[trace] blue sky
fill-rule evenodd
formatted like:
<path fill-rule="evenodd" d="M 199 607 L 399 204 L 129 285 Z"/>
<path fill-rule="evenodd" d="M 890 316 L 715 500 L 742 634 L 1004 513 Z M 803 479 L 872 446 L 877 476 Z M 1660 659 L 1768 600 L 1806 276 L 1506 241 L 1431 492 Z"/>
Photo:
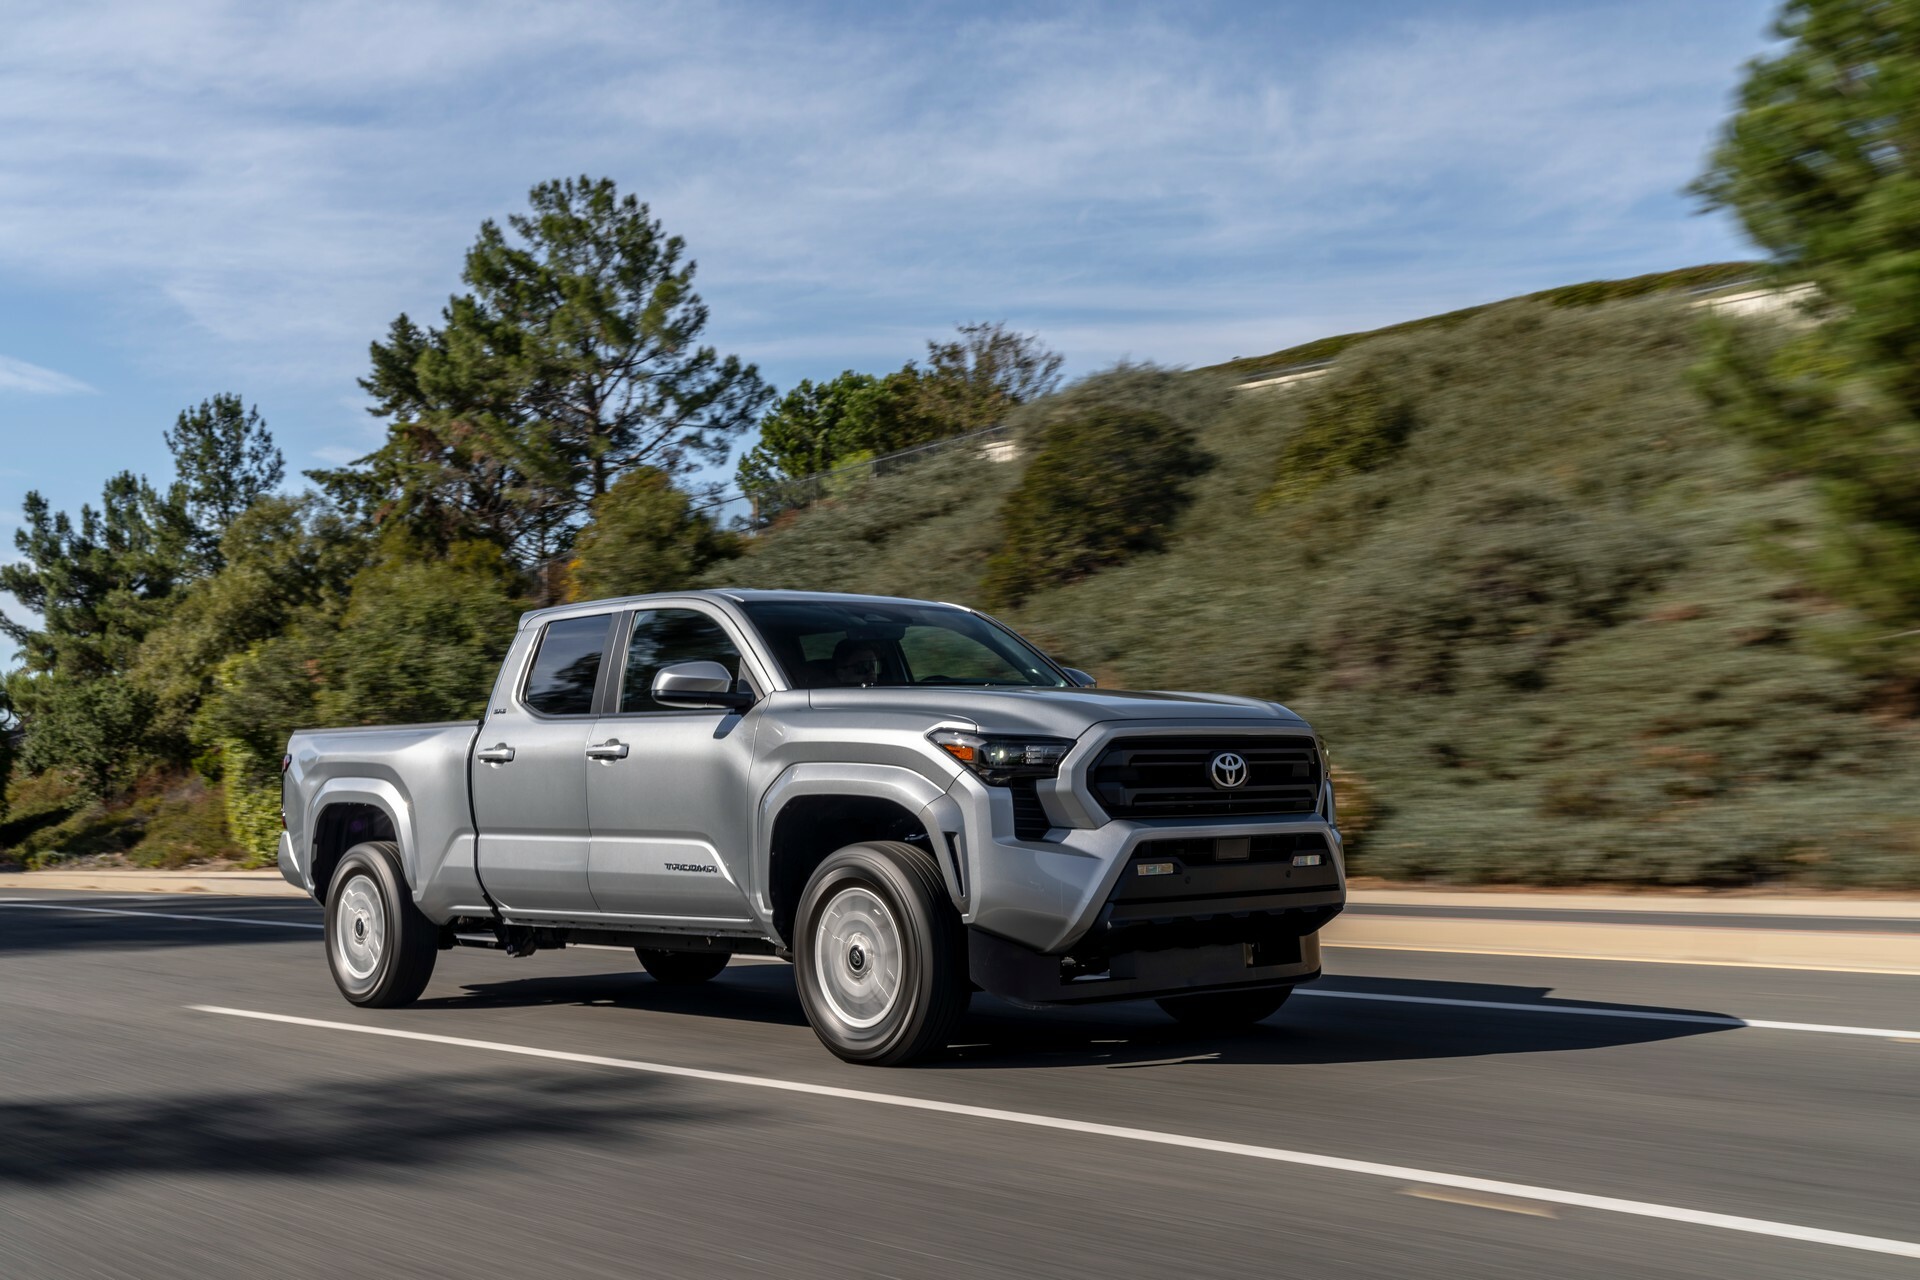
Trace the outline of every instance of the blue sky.
<path fill-rule="evenodd" d="M 690 242 L 716 345 L 756 362 L 777 387 L 841 369 L 893 369 L 957 322 L 991 318 L 1041 333 L 1081 373 L 1123 357 L 1194 365 L 1562 283 L 1751 254 L 1725 216 L 1698 216 L 1682 194 L 1730 100 L 1741 62 L 1762 50 L 1772 6 L 1747 0 L 1099 5 L 152 3 L 49 5 L 0 1 L 0 556 L 29 487 L 75 509 L 113 469 L 169 474 L 161 432 L 183 406 L 228 389 L 258 403 L 297 471 L 363 454 L 379 438 L 356 387 L 368 344 L 399 311 L 434 316 L 481 219 L 517 210 L 533 182 L 578 173 L 611 176 Z"/>

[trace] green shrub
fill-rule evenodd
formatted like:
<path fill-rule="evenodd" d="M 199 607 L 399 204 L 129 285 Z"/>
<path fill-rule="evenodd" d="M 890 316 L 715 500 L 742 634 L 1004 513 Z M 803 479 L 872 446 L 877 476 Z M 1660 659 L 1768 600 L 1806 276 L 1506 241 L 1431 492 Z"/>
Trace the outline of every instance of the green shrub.
<path fill-rule="evenodd" d="M 1293 431 L 1281 453 L 1277 479 L 1268 499 L 1272 502 L 1298 500 L 1332 479 L 1378 468 L 1394 458 L 1417 426 L 1413 404 L 1407 393 L 1378 368 L 1362 362 L 1352 369 L 1344 368 L 1313 387 L 1300 426 Z"/>
<path fill-rule="evenodd" d="M 281 787 L 276 762 L 260 761 L 241 740 L 230 739 L 220 743 L 223 766 L 221 788 L 226 833 L 232 844 L 238 847 L 247 866 L 267 866 L 276 862 L 281 824 Z"/>
<path fill-rule="evenodd" d="M 499 551 L 488 543 L 461 543 L 440 559 L 410 547 L 397 546 L 356 577 L 348 606 L 319 663 L 321 679 L 316 708 L 320 722 L 334 724 L 428 722 L 479 717 L 500 662 L 514 635 L 521 606 L 512 593 L 510 571 Z M 248 742 L 264 760 L 269 754 Z"/>
<path fill-rule="evenodd" d="M 1206 459 L 1196 446 L 1191 431 L 1161 412 L 1102 403 L 1081 406 L 1068 401 L 1045 420 L 1034 456 L 1001 510 L 1001 545 L 988 561 L 983 590 L 988 601 L 999 606 L 1015 605 L 1041 586 L 1068 582 L 1162 545 L 1169 528 L 1189 497 L 1186 481 L 1205 469 Z"/>
<path fill-rule="evenodd" d="M 28 720 L 20 765 L 31 772 L 58 770 L 71 774 L 94 798 L 105 798 L 116 786 L 128 783 L 146 756 L 146 736 L 155 708 L 153 695 L 125 680 L 113 678 L 69 679 L 52 675 L 36 678 L 35 710 Z"/>
<path fill-rule="evenodd" d="M 998 539 L 996 512 L 1002 498 L 1019 476 L 1020 466 L 974 450 L 958 450 L 930 457 L 868 479 L 833 498 L 783 517 L 774 529 L 750 541 L 745 556 L 708 572 L 713 585 L 828 590 L 955 599 L 975 599 L 983 566 Z"/>
<path fill-rule="evenodd" d="M 198 862 L 234 860 L 243 854 L 227 822 L 224 789 L 211 788 L 195 776 L 173 782 L 164 793 L 135 808 L 145 812 L 139 838 L 127 851 L 128 860 L 138 865 L 162 868 L 174 868 Z M 277 797 L 275 806 L 277 827 Z"/>
<path fill-rule="evenodd" d="M 689 495 L 673 486 L 667 473 L 651 468 L 638 468 L 626 474 L 591 504 L 591 521 L 578 536 L 568 571 L 568 598 L 588 600 L 688 587 L 708 565 L 738 553 L 735 539 L 715 529 L 709 519 L 693 510 Z"/>

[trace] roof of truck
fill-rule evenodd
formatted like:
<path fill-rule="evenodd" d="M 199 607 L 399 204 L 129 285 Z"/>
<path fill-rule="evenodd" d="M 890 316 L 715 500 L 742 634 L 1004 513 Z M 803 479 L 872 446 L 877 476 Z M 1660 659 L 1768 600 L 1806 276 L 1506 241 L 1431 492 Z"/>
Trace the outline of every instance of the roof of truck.
<path fill-rule="evenodd" d="M 691 599 L 722 599 L 740 603 L 753 601 L 776 602 L 826 601 L 837 602 L 944 604 L 959 608 L 966 606 L 915 598 L 866 594 L 770 589 L 722 587 L 654 593 L 577 602 L 529 611 L 521 615 L 519 626 L 523 629 L 539 621 L 556 616 L 573 615 L 599 607 L 637 607 L 651 602 L 680 601 Z"/>

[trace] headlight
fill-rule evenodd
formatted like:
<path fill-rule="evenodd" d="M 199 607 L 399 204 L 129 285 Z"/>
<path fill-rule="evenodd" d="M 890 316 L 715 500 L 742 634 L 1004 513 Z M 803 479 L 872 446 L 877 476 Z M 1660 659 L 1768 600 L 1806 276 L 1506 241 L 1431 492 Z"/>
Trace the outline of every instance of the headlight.
<path fill-rule="evenodd" d="M 932 731 L 927 737 L 953 758 L 967 767 L 989 784 L 1003 786 L 1018 778 L 1052 777 L 1073 743 L 1063 739 L 992 737 L 959 730 L 944 729 Z"/>

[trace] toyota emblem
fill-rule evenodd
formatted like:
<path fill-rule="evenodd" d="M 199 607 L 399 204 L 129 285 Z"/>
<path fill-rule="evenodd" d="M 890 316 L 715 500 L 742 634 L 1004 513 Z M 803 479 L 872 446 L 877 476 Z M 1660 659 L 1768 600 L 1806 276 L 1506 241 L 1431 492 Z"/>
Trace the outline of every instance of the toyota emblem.
<path fill-rule="evenodd" d="M 1247 781 L 1248 767 L 1244 758 L 1235 752 L 1222 752 L 1213 757 L 1208 768 L 1214 787 L 1225 790 L 1239 788 Z"/>

